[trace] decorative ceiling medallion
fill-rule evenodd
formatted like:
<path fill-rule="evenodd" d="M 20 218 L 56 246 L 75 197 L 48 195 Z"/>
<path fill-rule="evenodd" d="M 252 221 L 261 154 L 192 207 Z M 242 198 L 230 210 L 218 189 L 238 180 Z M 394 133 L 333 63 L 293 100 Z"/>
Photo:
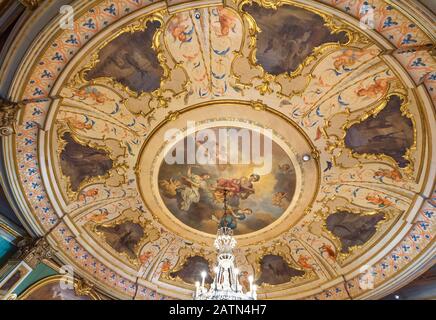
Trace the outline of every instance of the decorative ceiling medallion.
<path fill-rule="evenodd" d="M 272 112 L 258 111 L 245 101 L 218 101 L 214 103 L 202 104 L 181 110 L 176 120 L 168 120 L 160 125 L 158 130 L 145 142 L 137 166 L 139 187 L 145 204 L 164 225 L 184 238 L 204 242 L 207 238 L 209 243 L 214 239 L 217 227 L 223 222 L 222 205 L 224 188 L 230 192 L 228 202 L 233 217 L 226 217 L 232 225 L 240 246 L 267 239 L 281 230 L 287 230 L 304 215 L 304 210 L 314 200 L 312 191 L 316 193 L 317 184 L 305 184 L 305 177 L 317 182 L 316 159 L 306 163 L 302 159 L 303 155 L 314 153 L 314 149 L 303 133 L 299 131 L 297 126 Z M 156 154 L 153 159 L 148 154 Z M 223 117 L 223 108 L 227 111 Z M 217 164 L 206 164 L 211 161 Z"/>
<path fill-rule="evenodd" d="M 191 298 L 198 269 L 213 266 L 216 257 L 212 247 L 216 227 L 227 220 L 236 234 L 239 248 L 234 252 L 242 287 L 247 285 L 247 275 L 251 273 L 259 286 L 258 299 L 291 298 L 339 299 L 373 297 L 389 289 L 390 284 L 425 265 L 434 246 L 434 171 L 432 167 L 434 132 L 431 71 L 433 64 L 426 50 L 402 49 L 432 42 L 430 36 L 396 6 L 389 6 L 382 0 L 373 0 L 376 30 L 359 29 L 360 1 L 226 1 L 223 7 L 215 1 L 203 1 L 201 6 L 191 1 L 138 1 L 112 0 L 90 3 L 89 9 L 77 14 L 74 29 L 48 34 L 55 26 L 49 26 L 40 35 L 48 43 L 34 42 L 16 75 L 11 99 L 22 103 L 12 135 L 4 138 L 5 161 L 15 198 L 26 219 L 37 234 L 46 234 L 62 260 L 73 265 L 112 296 L 132 299 Z M 259 134 L 260 145 L 271 142 L 271 171 L 262 171 L 262 166 L 249 163 L 219 163 L 213 167 L 203 159 L 221 160 L 221 152 L 196 147 L 212 145 L 213 139 L 195 135 L 205 130 L 218 136 L 221 129 L 247 132 L 251 146 L 235 145 L 238 153 L 253 155 L 253 136 Z M 360 287 L 360 268 L 370 263 L 374 276 L 374 292 Z M 184 160 L 194 155 L 194 162 L 171 163 L 179 154 L 170 148 L 191 140 L 196 150 L 179 152 Z M 230 218 L 220 215 L 223 188 L 232 192 Z M 259 159 L 265 160 L 264 148 L 259 148 Z M 164 136 L 171 131 L 174 139 Z"/>
<path fill-rule="evenodd" d="M 294 166 L 290 158 L 279 145 L 263 134 L 243 127 L 236 127 L 239 123 L 235 120 L 233 127 L 211 127 L 190 134 L 173 146 L 164 157 L 158 173 L 159 192 L 165 205 L 174 216 L 187 225 L 200 231 L 212 234 L 216 233 L 217 227 L 225 223 L 237 235 L 258 231 L 276 221 L 286 210 L 292 201 L 296 185 L 296 176 Z M 226 191 L 229 215 L 224 216 L 224 195 Z M 177 152 L 183 153 L 180 163 L 171 163 Z M 188 154 L 195 154 L 196 158 L 188 159 Z M 190 146 L 195 147 L 189 151 Z"/>

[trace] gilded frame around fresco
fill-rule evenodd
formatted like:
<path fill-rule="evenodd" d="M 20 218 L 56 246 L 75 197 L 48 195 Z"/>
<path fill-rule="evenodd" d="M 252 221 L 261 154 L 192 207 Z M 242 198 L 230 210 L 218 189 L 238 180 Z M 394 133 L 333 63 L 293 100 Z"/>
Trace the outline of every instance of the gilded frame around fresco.
<path fill-rule="evenodd" d="M 303 271 L 305 273 L 300 276 L 294 276 L 289 280 L 291 281 L 275 285 L 270 284 L 266 283 L 261 284 L 259 288 L 266 293 L 272 289 L 281 290 L 291 288 L 297 286 L 303 285 L 309 282 L 318 280 L 319 278 L 314 270 L 310 270 L 304 269 L 295 262 L 291 255 L 290 250 L 291 250 L 287 245 L 287 244 L 281 241 L 274 241 L 271 246 L 265 246 L 261 247 L 255 259 L 255 265 L 253 266 L 255 270 L 255 279 L 259 278 L 262 272 L 261 265 L 262 259 L 267 255 L 275 255 L 281 257 L 288 266 L 289 267 L 299 271 Z"/>
<path fill-rule="evenodd" d="M 144 98 L 148 100 L 148 104 L 150 111 L 145 115 L 141 110 L 140 114 L 147 117 L 157 108 L 166 108 L 168 105 L 169 98 L 165 97 L 165 93 L 169 92 L 173 98 L 187 92 L 187 88 L 189 84 L 188 76 L 185 69 L 180 67 L 178 63 L 174 61 L 172 66 L 169 65 L 163 47 L 163 32 L 166 27 L 164 15 L 166 11 L 161 9 L 152 13 L 149 13 L 133 23 L 122 28 L 112 35 L 101 44 L 94 48 L 90 61 L 84 66 L 83 66 L 67 85 L 71 87 L 94 85 L 99 85 L 103 84 L 120 90 L 132 98 Z M 160 26 L 153 36 L 152 45 L 152 50 L 156 51 L 156 56 L 163 71 L 163 74 L 161 78 L 159 88 L 150 92 L 145 92 L 139 93 L 121 84 L 112 77 L 100 77 L 96 79 L 86 80 L 85 76 L 87 72 L 95 67 L 99 61 L 99 52 L 112 41 L 125 33 L 144 32 L 147 28 L 147 22 L 159 21 Z M 183 88 L 179 93 L 165 87 L 165 83 L 171 80 L 171 72 L 179 67 L 185 74 L 185 82 L 180 86 Z M 153 102 L 154 106 L 151 105 Z"/>
<path fill-rule="evenodd" d="M 32 271 L 32 269 L 26 262 L 22 261 L 16 262 L 18 261 L 11 260 L 2 268 L 4 272 L 8 266 L 12 264 L 13 265 L 15 265 L 9 272 L 7 276 L 3 278 L 0 282 L 0 289 L 6 284 L 8 280 L 12 278 L 18 271 L 23 270 L 25 274 L 20 274 L 20 278 L 15 282 L 12 285 L 9 289 L 2 294 L 0 291 L 1 296 L 0 297 L 3 299 L 10 299 L 12 293 L 25 279 Z"/>
<path fill-rule="evenodd" d="M 25 300 L 35 292 L 41 288 L 45 286 L 51 285 L 57 282 L 72 286 L 76 296 L 84 296 L 88 297 L 92 300 L 101 300 L 101 298 L 90 285 L 86 281 L 64 275 L 54 275 L 42 279 L 35 283 L 29 287 L 21 294 L 17 298 L 17 300 Z"/>
<path fill-rule="evenodd" d="M 194 257 L 199 256 L 205 259 L 208 263 L 209 270 L 212 270 L 211 266 L 213 266 L 215 262 L 214 258 L 216 254 L 212 251 L 208 252 L 203 248 L 193 248 L 181 247 L 178 251 L 179 258 L 175 264 L 168 272 L 164 272 L 160 275 L 159 280 L 169 284 L 176 284 L 188 289 L 194 289 L 195 285 L 186 282 L 178 276 L 174 277 L 170 275 L 183 269 L 189 259 Z"/>
<path fill-rule="evenodd" d="M 364 113 L 353 119 L 350 119 L 355 112 L 349 114 L 349 118 L 341 127 L 343 134 L 342 136 L 338 137 L 338 141 L 331 145 L 336 147 L 342 149 L 342 152 L 347 152 L 351 157 L 357 159 L 360 163 L 359 159 L 368 160 L 377 160 L 383 162 L 387 162 L 402 172 L 404 172 L 410 179 L 414 171 L 414 152 L 416 151 L 417 143 L 417 128 L 415 118 L 408 109 L 409 105 L 409 101 L 407 96 L 403 90 L 397 90 L 389 91 L 389 90 L 381 100 L 381 102 L 377 102 L 376 106 L 368 109 Z M 371 117 L 375 118 L 387 105 L 388 101 L 393 96 L 397 96 L 401 98 L 403 102 L 400 108 L 402 115 L 411 120 L 413 125 L 413 142 L 412 146 L 408 148 L 406 152 L 402 157 L 410 163 L 404 168 L 400 168 L 395 160 L 391 157 L 382 153 L 375 154 L 365 153 L 363 154 L 355 152 L 345 146 L 345 139 L 348 129 L 352 126 L 363 122 Z"/>
<path fill-rule="evenodd" d="M 331 197 L 323 200 L 323 207 L 328 208 L 328 213 L 322 210 L 315 211 L 315 215 L 322 219 L 322 229 L 323 231 L 335 245 L 337 252 L 337 259 L 338 263 L 344 266 L 347 259 L 353 256 L 356 251 L 368 247 L 368 242 L 371 243 L 374 239 L 374 237 L 380 237 L 379 232 L 383 224 L 390 222 L 399 218 L 400 213 L 395 214 L 391 211 L 373 210 L 375 209 L 365 208 L 359 205 L 349 202 L 351 201 L 347 198 L 335 195 Z M 348 253 L 342 253 L 342 243 L 340 239 L 329 230 L 327 228 L 327 224 L 326 220 L 329 215 L 336 212 L 340 212 L 341 211 L 348 212 L 360 216 L 368 216 L 383 213 L 384 217 L 375 225 L 376 233 L 366 242 L 360 245 L 356 245 L 349 247 Z M 341 198 L 347 203 L 345 204 L 331 208 L 326 204 Z"/>
<path fill-rule="evenodd" d="M 255 87 L 262 96 L 273 93 L 272 84 L 278 85 L 281 88 L 277 94 L 284 98 L 289 98 L 295 95 L 301 95 L 309 85 L 312 79 L 311 72 L 306 76 L 306 83 L 302 90 L 292 92 L 291 96 L 283 93 L 281 84 L 276 80 L 280 77 L 290 80 L 302 75 L 303 70 L 308 66 L 314 62 L 319 63 L 318 58 L 322 56 L 328 51 L 348 47 L 354 43 L 369 43 L 369 39 L 351 26 L 344 22 L 339 25 L 334 22 L 333 16 L 322 12 L 315 8 L 290 0 L 281 1 L 255 0 L 236 0 L 234 2 L 240 15 L 245 24 L 250 40 L 247 48 L 248 52 L 247 58 L 251 67 L 258 70 L 261 75 L 253 78 L 250 84 L 242 83 L 239 76 L 234 73 L 234 64 L 238 57 L 243 58 L 242 48 L 244 48 L 244 42 L 240 51 L 236 53 L 236 56 L 232 63 L 231 74 L 235 80 L 237 86 L 246 87 L 251 87 L 256 79 L 262 82 Z M 326 43 L 314 48 L 313 52 L 292 72 L 287 72 L 277 75 L 273 75 L 265 71 L 263 67 L 257 63 L 256 52 L 257 35 L 260 30 L 256 23 L 255 19 L 248 13 L 243 10 L 243 6 L 256 3 L 265 8 L 273 10 L 278 10 L 281 6 L 290 5 L 303 9 L 316 14 L 322 18 L 325 22 L 325 26 L 330 30 L 332 34 L 337 34 L 343 32 L 347 35 L 348 40 L 345 44 L 337 43 Z"/>
<path fill-rule="evenodd" d="M 203 108 L 212 105 L 219 105 L 224 107 L 230 107 L 233 105 L 248 107 L 256 111 L 262 113 L 267 112 L 272 114 L 283 120 L 288 124 L 294 127 L 301 135 L 309 145 L 311 154 L 316 164 L 315 166 L 317 171 L 317 180 L 315 189 L 319 191 L 319 186 L 321 182 L 320 173 L 319 154 L 316 148 L 303 130 L 291 120 L 282 113 L 257 101 L 231 100 L 214 100 L 206 102 L 195 104 L 173 113 L 169 113 L 167 117 L 157 125 L 153 129 L 148 135 L 143 143 L 139 154 L 143 154 L 143 151 L 155 133 L 167 124 L 177 119 L 180 115 L 196 109 Z M 307 208 L 311 208 L 319 192 L 315 192 L 311 198 L 307 207 Z M 161 222 L 159 218 L 145 203 L 147 209 L 157 221 Z M 135 171 L 138 172 L 141 159 L 139 156 L 135 167 Z M 266 240 L 261 240 L 255 243 L 250 243 L 250 245 L 258 245 L 266 242 Z M 145 192 L 137 179 L 139 193 Z M 200 245 L 206 246 L 209 244 L 205 241 L 199 241 Z"/>
<path fill-rule="evenodd" d="M 101 184 L 105 184 L 108 179 L 114 176 L 115 172 L 122 178 L 118 186 L 125 184 L 126 179 L 125 172 L 127 168 L 125 162 L 120 162 L 120 160 L 126 156 L 127 150 L 118 140 L 102 138 L 101 140 L 103 144 L 99 144 L 91 138 L 83 138 L 70 124 L 63 122 L 57 122 L 57 154 L 60 155 L 65 148 L 66 144 L 62 137 L 66 133 L 70 133 L 73 140 L 80 145 L 91 148 L 104 151 L 109 158 L 113 161 L 113 167 L 104 175 L 100 176 L 88 177 L 81 181 L 76 191 L 72 190 L 71 182 L 70 178 L 63 173 L 61 168 L 59 169 L 63 180 L 66 182 L 66 191 L 68 199 L 71 201 L 77 200 L 83 189 L 84 189 L 92 185 Z M 124 150 L 124 154 L 121 154 L 114 156 L 110 149 L 103 143 L 109 140 L 117 141 Z M 120 170 L 124 171 L 124 175 L 119 173 Z M 56 161 L 60 162 L 59 157 Z"/>
<path fill-rule="evenodd" d="M 126 209 L 118 216 L 112 219 L 100 224 L 94 223 L 93 222 L 89 223 L 89 227 L 85 229 L 91 231 L 90 235 L 93 240 L 97 242 L 100 240 L 91 235 L 94 233 L 106 241 L 105 233 L 96 229 L 100 226 L 107 227 L 113 227 L 122 224 L 126 222 L 132 222 L 140 225 L 144 229 L 144 234 L 137 244 L 134 246 L 134 250 L 137 257 L 145 245 L 160 238 L 150 240 L 149 236 L 151 236 L 146 232 L 151 228 L 159 229 L 154 227 L 151 221 L 143 217 L 141 217 L 141 213 L 135 210 Z M 139 269 L 141 266 L 137 258 L 135 259 L 131 258 L 126 252 L 116 252 L 126 259 L 135 267 Z M 115 251 L 108 243 L 105 250 L 111 251 Z M 128 210 L 132 213 L 127 216 L 125 214 Z M 156 234 L 161 234 L 159 230 Z M 121 259 L 118 260 L 122 261 Z"/>

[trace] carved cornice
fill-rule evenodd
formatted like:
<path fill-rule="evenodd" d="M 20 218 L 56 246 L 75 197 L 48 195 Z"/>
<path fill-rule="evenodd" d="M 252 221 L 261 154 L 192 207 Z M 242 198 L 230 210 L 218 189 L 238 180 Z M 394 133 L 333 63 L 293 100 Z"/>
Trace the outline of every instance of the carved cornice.
<path fill-rule="evenodd" d="M 33 242 L 34 243 L 29 243 L 29 240 L 27 238 L 18 244 L 19 249 L 18 253 L 19 257 L 23 260 L 30 266 L 33 268 L 39 263 L 46 259 L 50 259 L 55 255 L 50 245 L 45 238 L 40 238 Z"/>
<path fill-rule="evenodd" d="M 76 282 L 74 288 L 76 295 L 81 296 L 92 296 L 92 295 L 94 292 L 94 284 L 84 279 L 76 279 Z"/>
<path fill-rule="evenodd" d="M 18 110 L 20 109 L 20 104 L 8 101 L 4 99 L 0 98 L 0 136 L 8 136 L 15 133 L 15 127 L 17 119 Z"/>

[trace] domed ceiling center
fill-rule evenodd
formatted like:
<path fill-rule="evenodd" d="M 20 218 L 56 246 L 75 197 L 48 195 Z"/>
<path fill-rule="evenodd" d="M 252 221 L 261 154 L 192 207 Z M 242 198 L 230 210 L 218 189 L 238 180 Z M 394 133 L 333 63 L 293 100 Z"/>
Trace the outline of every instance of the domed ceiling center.
<path fill-rule="evenodd" d="M 235 235 L 249 233 L 259 230 L 275 221 L 286 211 L 293 197 L 296 185 L 296 176 L 294 167 L 290 158 L 279 145 L 263 134 L 255 134 L 251 129 L 232 127 L 212 127 L 209 132 L 201 131 L 190 134 L 181 141 L 176 143 L 173 150 L 169 150 L 160 167 L 158 176 L 160 194 L 165 204 L 172 214 L 189 226 L 204 232 L 215 234 L 218 226 L 225 225 L 233 229 Z M 184 152 L 183 162 L 179 163 L 167 163 L 174 154 L 181 148 Z M 188 157 L 189 152 L 195 152 L 196 158 L 193 164 Z M 190 145 L 197 146 L 193 151 L 187 150 Z M 220 135 L 225 137 L 225 142 L 219 140 Z M 224 201 L 228 211 L 224 213 Z M 198 164 L 198 160 L 206 164 Z M 206 161 L 202 161 L 203 156 Z"/>
<path fill-rule="evenodd" d="M 235 256 L 243 285 L 246 274 L 254 274 L 260 299 L 326 297 L 326 288 L 336 298 L 360 297 L 367 294 L 359 285 L 359 269 L 369 263 L 374 266 L 375 282 L 380 288 L 406 266 L 426 258 L 434 237 L 432 193 L 433 188 L 432 147 L 434 105 L 425 86 L 435 82 L 427 77 L 434 69 L 434 60 L 423 47 L 432 39 L 394 5 L 381 0 L 370 1 L 377 15 L 376 31 L 360 28 L 362 1 L 266 0 L 202 1 L 201 9 L 196 1 L 151 1 L 109 0 L 89 2 L 89 9 L 78 11 L 73 28 L 50 34 L 54 26 L 41 33 L 44 42 L 28 50 L 13 87 L 14 100 L 24 102 L 14 136 L 3 145 L 11 155 L 6 162 L 18 202 L 30 225 L 56 245 L 56 252 L 118 298 L 148 298 L 152 295 L 189 299 L 200 271 L 212 270 L 216 257 L 213 244 L 217 228 L 224 223 L 234 230 L 238 244 Z M 224 197 L 228 210 L 224 213 Z"/>
<path fill-rule="evenodd" d="M 164 225 L 187 238 L 195 240 L 197 235 L 212 239 L 220 225 L 228 225 L 237 237 L 244 236 L 246 244 L 256 242 L 256 233 L 265 237 L 267 233 L 276 233 L 278 221 L 283 227 L 289 228 L 301 217 L 302 211 L 295 208 L 296 204 L 311 200 L 316 184 L 310 187 L 303 185 L 303 177 L 316 176 L 316 170 L 311 174 L 307 170 L 316 168 L 316 159 L 306 164 L 302 159 L 303 155 L 311 155 L 313 150 L 307 138 L 298 130 L 298 126 L 271 112 L 267 119 L 249 103 L 241 100 L 196 105 L 183 109 L 175 119 L 164 121 L 144 143 L 137 166 L 138 184 L 145 204 Z M 224 199 L 228 210 L 224 214 Z M 293 143 L 288 143 L 291 136 Z M 222 109 L 227 110 L 224 116 Z"/>

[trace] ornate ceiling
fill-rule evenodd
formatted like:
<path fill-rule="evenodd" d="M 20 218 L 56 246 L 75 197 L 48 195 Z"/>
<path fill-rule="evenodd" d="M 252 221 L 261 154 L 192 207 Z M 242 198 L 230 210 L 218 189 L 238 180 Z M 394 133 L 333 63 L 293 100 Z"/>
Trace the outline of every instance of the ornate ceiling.
<path fill-rule="evenodd" d="M 190 298 L 198 275 L 204 268 L 211 272 L 215 257 L 212 244 L 222 209 L 222 194 L 211 187 L 220 183 L 249 184 L 254 191 L 249 193 L 235 192 L 231 205 L 235 212 L 235 232 L 238 243 L 236 257 L 242 284 L 247 285 L 247 274 L 254 274 L 259 288 L 259 299 L 327 299 L 374 298 L 391 291 L 410 275 L 425 271 L 434 255 L 434 150 L 435 118 L 434 111 L 436 64 L 430 48 L 434 45 L 434 28 L 426 19 L 412 18 L 410 4 L 380 0 L 366 1 L 301 0 L 282 1 L 204 1 L 105 0 L 73 2 L 75 17 L 73 30 L 57 28 L 58 19 L 48 23 L 21 60 L 9 93 L 12 100 L 22 102 L 15 134 L 4 138 L 5 162 L 13 194 L 29 226 L 39 235 L 46 235 L 62 261 L 74 265 L 77 271 L 114 297 L 142 299 Z M 163 161 L 169 148 L 164 136 L 169 129 L 181 129 L 184 137 L 173 143 L 182 143 L 194 133 L 186 130 L 186 121 L 195 121 L 201 129 L 244 128 L 253 134 L 271 128 L 272 170 L 268 174 L 252 166 L 169 165 Z M 361 283 L 361 272 L 369 267 L 375 282 L 375 290 L 366 290 Z M 187 177 L 198 179 L 203 187 L 179 190 Z M 372 23 L 362 12 L 374 13 L 374 29 L 362 22 Z M 310 155 L 310 161 L 303 161 L 303 155 Z"/>

